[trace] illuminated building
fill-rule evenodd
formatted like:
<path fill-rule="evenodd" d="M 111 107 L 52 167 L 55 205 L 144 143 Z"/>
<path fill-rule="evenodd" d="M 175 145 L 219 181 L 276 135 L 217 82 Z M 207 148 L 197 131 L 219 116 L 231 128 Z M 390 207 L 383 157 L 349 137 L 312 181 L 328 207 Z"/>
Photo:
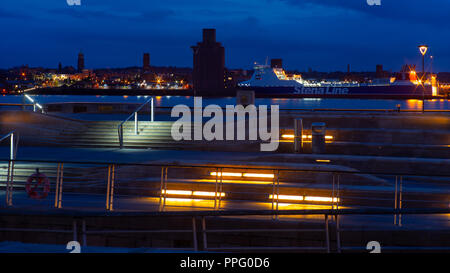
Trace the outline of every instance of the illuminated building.
<path fill-rule="evenodd" d="M 84 55 L 81 51 L 78 55 L 78 64 L 77 68 L 78 72 L 82 72 L 83 71 L 85 67 L 84 59 Z"/>

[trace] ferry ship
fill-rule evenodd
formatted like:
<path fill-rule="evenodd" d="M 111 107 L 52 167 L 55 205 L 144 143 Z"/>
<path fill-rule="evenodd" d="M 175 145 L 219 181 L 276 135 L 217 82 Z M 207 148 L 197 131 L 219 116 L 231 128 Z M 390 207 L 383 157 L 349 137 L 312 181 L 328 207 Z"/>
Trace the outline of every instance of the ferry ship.
<path fill-rule="evenodd" d="M 287 75 L 282 68 L 273 68 L 267 65 L 260 65 L 256 64 L 254 67 L 254 72 L 250 80 L 238 83 L 239 88 L 245 90 L 251 90 L 255 91 L 255 95 L 266 95 L 270 96 L 283 95 L 289 95 L 303 97 L 388 97 L 415 98 L 425 98 L 433 97 L 438 95 L 438 88 L 435 76 L 431 76 L 431 80 L 421 81 L 414 70 L 407 66 L 403 67 L 401 72 L 397 73 L 395 77 L 384 79 L 377 79 L 368 83 L 363 83 L 343 81 L 316 81 L 303 79 L 301 75 Z"/>

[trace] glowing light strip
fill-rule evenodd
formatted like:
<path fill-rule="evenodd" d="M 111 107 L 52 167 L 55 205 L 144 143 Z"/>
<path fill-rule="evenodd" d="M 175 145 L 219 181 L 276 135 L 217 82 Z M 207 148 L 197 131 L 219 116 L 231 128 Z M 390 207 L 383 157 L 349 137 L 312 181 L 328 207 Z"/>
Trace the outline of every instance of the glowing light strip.
<path fill-rule="evenodd" d="M 288 200 L 303 201 L 304 199 L 304 197 L 302 196 L 284 195 L 270 195 L 269 198 L 271 199 L 284 200 Z"/>
<path fill-rule="evenodd" d="M 242 177 L 242 173 L 236 173 L 222 172 L 216 173 L 218 172 L 211 172 L 210 175 L 213 176 L 229 176 L 238 177 Z"/>
<path fill-rule="evenodd" d="M 250 173 L 245 173 L 244 172 L 243 177 L 250 177 L 267 178 L 274 178 L 274 174 L 266 174 Z"/>
<path fill-rule="evenodd" d="M 312 196 L 305 196 L 304 200 L 307 201 L 324 202 L 338 202 L 340 201 L 339 198 L 324 197 Z"/>
<path fill-rule="evenodd" d="M 287 139 L 294 139 L 295 137 L 294 135 L 290 134 L 284 134 L 280 137 Z M 302 139 L 312 139 L 312 135 L 302 135 Z M 326 135 L 325 138 L 325 139 L 329 140 L 334 139 L 334 137 L 330 135 Z"/>
<path fill-rule="evenodd" d="M 340 199 L 338 198 L 325 197 L 313 196 L 305 196 L 285 195 L 272 195 L 272 193 L 269 197 L 269 199 L 283 200 L 298 201 L 305 201 L 324 202 L 340 202 Z"/>
<path fill-rule="evenodd" d="M 213 197 L 216 196 L 225 197 L 225 193 L 221 192 L 217 193 L 217 194 L 214 192 L 196 191 L 177 190 L 162 190 L 162 193 L 165 194 L 170 195 L 174 195 L 199 196 Z"/>
<path fill-rule="evenodd" d="M 204 201 L 200 199 L 196 199 L 180 198 L 165 198 L 166 201 L 171 202 L 169 201 L 174 202 L 197 202 Z"/>
<path fill-rule="evenodd" d="M 274 174 L 253 173 L 236 173 L 218 172 L 220 173 L 215 172 L 211 172 L 210 175 L 213 176 L 225 176 L 240 177 L 244 177 L 263 178 L 274 178 Z"/>
<path fill-rule="evenodd" d="M 236 180 L 224 179 L 220 182 L 227 184 L 249 184 L 268 185 L 272 185 L 273 183 L 273 181 L 259 181 L 241 180 Z M 201 182 L 210 183 L 216 183 L 216 180 L 214 179 L 200 179 L 197 181 Z"/>
<path fill-rule="evenodd" d="M 323 163 L 330 163 L 331 161 L 332 160 L 322 159 L 316 159 L 316 162 Z"/>
<path fill-rule="evenodd" d="M 215 197 L 216 195 L 221 197 L 225 197 L 225 193 L 221 192 L 216 194 L 215 192 L 206 192 L 198 191 L 194 191 L 193 194 L 195 196 L 202 196 Z"/>
<path fill-rule="evenodd" d="M 192 191 L 178 190 L 162 190 L 163 195 L 164 194 L 177 195 L 192 195 Z"/>

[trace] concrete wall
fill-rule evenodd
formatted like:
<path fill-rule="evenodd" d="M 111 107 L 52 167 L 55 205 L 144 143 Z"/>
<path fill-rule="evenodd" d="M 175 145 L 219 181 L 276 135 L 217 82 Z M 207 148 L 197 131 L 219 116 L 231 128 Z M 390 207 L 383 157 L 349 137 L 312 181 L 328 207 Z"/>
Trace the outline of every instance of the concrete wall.
<path fill-rule="evenodd" d="M 45 104 L 44 108 L 47 113 L 128 113 L 130 114 L 136 110 L 142 103 L 73 103 L 67 102 L 69 103 L 57 103 Z M 141 112 L 150 112 L 150 104 L 149 106 L 143 108 Z"/>
<path fill-rule="evenodd" d="M 85 125 L 82 122 L 70 119 L 64 118 L 28 111 L 0 111 L 0 134 L 6 134 L 14 130 L 19 133 L 21 144 L 31 145 L 41 143 L 43 140 L 50 141 L 54 140 L 63 133 L 77 132 L 85 129 Z"/>
<path fill-rule="evenodd" d="M 369 112 L 365 113 L 357 112 L 323 112 L 319 111 L 315 112 L 289 111 L 281 111 L 280 116 L 280 127 L 285 127 L 292 128 L 294 123 L 294 119 L 302 117 L 305 128 L 310 128 L 312 122 L 326 122 L 328 128 L 360 128 L 383 129 L 409 129 L 432 130 L 450 130 L 450 113 L 426 112 L 427 113 L 395 112 Z"/>

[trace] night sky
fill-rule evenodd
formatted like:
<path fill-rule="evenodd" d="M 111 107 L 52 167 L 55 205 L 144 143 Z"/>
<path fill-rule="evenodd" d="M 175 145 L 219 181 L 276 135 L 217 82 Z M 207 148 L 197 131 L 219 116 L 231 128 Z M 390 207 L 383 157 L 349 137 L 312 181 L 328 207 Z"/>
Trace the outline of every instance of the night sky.
<path fill-rule="evenodd" d="M 382 6 L 369 6 L 366 0 L 154 0 L 81 0 L 81 6 L 69 6 L 65 0 L 0 0 L 0 69 L 27 64 L 31 66 L 57 67 L 58 63 L 75 66 L 77 54 L 81 49 L 85 55 L 87 68 L 141 66 L 143 52 L 150 52 L 152 66 L 192 66 L 192 53 L 190 47 L 202 39 L 202 28 L 217 28 L 217 40 L 226 47 L 226 67 L 251 69 L 253 62 L 265 63 L 266 58 L 283 58 L 286 69 L 330 71 L 340 70 L 345 71 L 349 62 L 353 71 L 373 71 L 378 63 L 383 64 L 386 70 L 398 71 L 403 63 L 419 64 L 421 59 L 417 47 L 421 42 L 430 45 L 430 53 L 434 56 L 433 71 L 450 71 L 450 0 L 381 0 Z"/>

